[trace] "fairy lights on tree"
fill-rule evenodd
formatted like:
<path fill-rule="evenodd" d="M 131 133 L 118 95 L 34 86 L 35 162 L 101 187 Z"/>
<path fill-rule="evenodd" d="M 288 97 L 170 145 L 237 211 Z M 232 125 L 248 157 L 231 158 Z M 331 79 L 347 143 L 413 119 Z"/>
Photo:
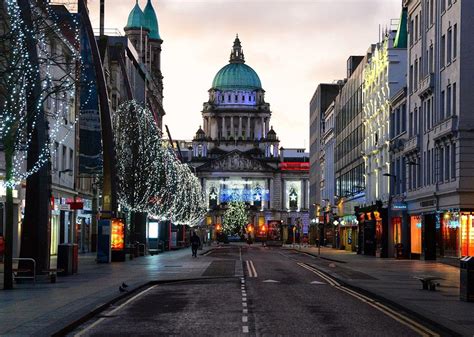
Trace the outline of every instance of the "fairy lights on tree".
<path fill-rule="evenodd" d="M 162 134 L 155 122 L 151 111 L 134 101 L 129 101 L 120 105 L 113 117 L 117 157 L 118 193 L 118 199 L 121 206 L 129 211 L 147 213 L 155 218 L 172 220 L 176 224 L 197 225 L 205 215 L 205 204 L 199 179 L 191 171 L 187 165 L 180 162 L 171 148 L 161 141 Z"/>
<path fill-rule="evenodd" d="M 228 234 L 234 234 L 241 233 L 244 228 L 248 222 L 248 212 L 246 208 L 246 204 L 243 202 L 236 202 L 234 201 L 229 203 L 228 207 L 223 216 L 223 231 Z"/>

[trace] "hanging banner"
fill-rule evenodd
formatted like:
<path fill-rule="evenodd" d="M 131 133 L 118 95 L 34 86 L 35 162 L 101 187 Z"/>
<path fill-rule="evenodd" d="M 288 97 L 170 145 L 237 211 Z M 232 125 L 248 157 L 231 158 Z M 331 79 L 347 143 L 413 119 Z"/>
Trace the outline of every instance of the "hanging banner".
<path fill-rule="evenodd" d="M 101 127 L 99 106 L 97 85 L 90 42 L 83 23 L 81 26 L 81 51 L 82 61 L 80 99 L 80 106 L 79 129 L 80 136 L 79 153 L 79 174 L 84 175 L 96 175 L 102 173 L 102 156 L 101 133 Z"/>

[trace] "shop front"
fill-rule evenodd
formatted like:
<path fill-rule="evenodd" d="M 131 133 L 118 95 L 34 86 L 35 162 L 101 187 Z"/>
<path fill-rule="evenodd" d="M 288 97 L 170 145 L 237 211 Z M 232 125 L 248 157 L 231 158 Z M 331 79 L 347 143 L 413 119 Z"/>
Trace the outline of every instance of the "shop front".
<path fill-rule="evenodd" d="M 358 247 L 358 221 L 356 215 L 346 215 L 339 219 L 338 223 L 339 230 L 339 234 L 340 238 L 339 247 L 342 250 L 356 252 Z"/>
<path fill-rule="evenodd" d="M 440 213 L 438 218 L 439 220 L 439 224 L 437 232 L 439 252 L 439 256 L 445 257 L 460 258 L 466 256 L 474 256 L 474 212 L 468 212 L 452 211 L 453 210 Z"/>
<path fill-rule="evenodd" d="M 359 226 L 358 233 L 358 240 L 359 244 L 357 250 L 358 254 L 373 256 L 384 258 L 388 257 L 388 216 L 387 208 L 382 208 L 381 202 L 375 205 L 362 208 L 356 207 L 355 209 Z"/>

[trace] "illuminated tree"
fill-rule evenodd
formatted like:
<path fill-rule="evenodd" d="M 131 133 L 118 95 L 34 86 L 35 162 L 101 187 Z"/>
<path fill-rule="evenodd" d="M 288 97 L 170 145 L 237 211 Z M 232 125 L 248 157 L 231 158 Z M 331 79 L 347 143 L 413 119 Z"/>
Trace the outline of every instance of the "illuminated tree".
<path fill-rule="evenodd" d="M 6 241 L 5 254 L 4 289 L 12 288 L 12 277 L 13 203 L 13 188 L 23 181 L 27 182 L 26 208 L 22 231 L 21 255 L 35 258 L 38 272 L 49 267 L 48 253 L 49 249 L 48 227 L 49 197 L 49 168 L 48 164 L 51 154 L 51 145 L 54 141 L 63 142 L 58 137 L 59 128 L 64 125 L 63 120 L 74 107 L 74 99 L 76 91 L 76 76 L 75 67 L 80 61 L 76 23 L 72 16 L 61 23 L 53 9 L 44 1 L 24 0 L 5 0 L 0 5 L 0 144 L 3 148 L 5 164 L 6 210 L 5 237 Z M 54 108 L 45 109 L 46 103 L 50 103 Z M 70 125 L 70 130 L 74 130 L 74 125 Z M 62 34 L 67 29 L 69 34 Z"/>
<path fill-rule="evenodd" d="M 234 234 L 241 233 L 248 222 L 248 212 L 246 208 L 246 204 L 243 202 L 230 202 L 227 209 L 224 214 L 223 219 L 223 231 L 228 234 Z"/>

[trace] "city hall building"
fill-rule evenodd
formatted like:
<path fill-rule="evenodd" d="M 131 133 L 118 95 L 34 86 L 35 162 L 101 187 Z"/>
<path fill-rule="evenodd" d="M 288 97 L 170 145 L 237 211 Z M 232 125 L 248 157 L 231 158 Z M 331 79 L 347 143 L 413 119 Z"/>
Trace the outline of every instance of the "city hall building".
<path fill-rule="evenodd" d="M 265 93 L 258 75 L 251 67 L 246 64 L 239 37 L 235 38 L 229 62 L 215 76 L 209 91 L 209 99 L 204 104 L 202 115 L 203 121 L 190 145 L 189 162 L 201 180 L 208 207 L 205 224 L 213 233 L 222 223 L 222 217 L 230 201 L 245 202 L 249 211 L 249 223 L 253 224 L 257 236 L 262 233 L 262 229 L 269 228 L 268 235 L 272 238 L 293 242 L 305 236 L 309 238 L 310 227 L 309 206 L 309 157 L 304 149 L 280 149 L 280 142 L 270 122 L 272 114 L 269 103 L 265 102 Z"/>

